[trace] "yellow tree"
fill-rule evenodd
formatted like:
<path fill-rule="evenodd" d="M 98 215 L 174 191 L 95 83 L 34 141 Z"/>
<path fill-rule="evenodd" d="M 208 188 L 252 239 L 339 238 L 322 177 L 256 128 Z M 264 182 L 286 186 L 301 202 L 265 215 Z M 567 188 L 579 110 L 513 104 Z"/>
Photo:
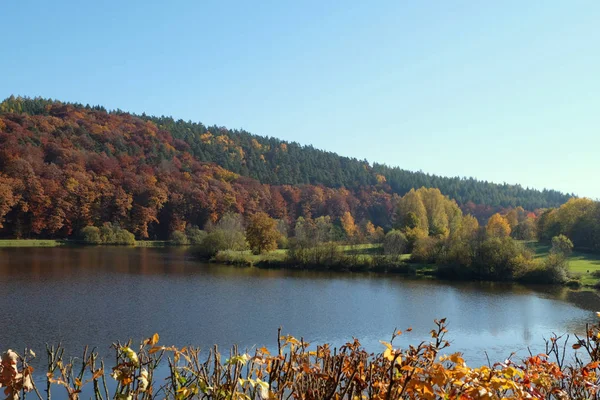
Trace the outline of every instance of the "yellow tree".
<path fill-rule="evenodd" d="M 493 237 L 505 237 L 509 236 L 511 232 L 511 228 L 509 223 L 507 219 L 498 213 L 492 215 L 488 221 L 486 228 L 486 232 L 488 236 Z"/>
<path fill-rule="evenodd" d="M 428 226 L 429 234 L 433 236 L 447 236 L 449 229 L 449 221 L 445 206 L 446 201 L 449 201 L 441 192 L 438 188 L 427 188 L 423 187 L 415 191 L 420 197 L 425 208 L 428 221 Z"/>
<path fill-rule="evenodd" d="M 461 218 L 460 224 L 458 224 L 457 229 L 453 232 L 452 239 L 460 241 L 470 241 L 476 238 L 479 230 L 479 225 L 478 220 L 474 217 L 469 214 Z"/>
<path fill-rule="evenodd" d="M 259 213 L 252 215 L 249 219 L 246 231 L 246 238 L 250 246 L 255 253 L 262 253 L 266 251 L 271 251 L 277 249 L 277 242 L 280 237 L 280 234 L 277 228 L 276 221 L 263 212 L 259 212 Z"/>
<path fill-rule="evenodd" d="M 448 224 L 450 232 L 452 232 L 457 229 L 461 225 L 463 217 L 463 213 L 458 205 L 455 200 L 451 200 L 445 195 L 446 200 L 444 204 L 445 204 L 445 209 L 446 215 L 448 219 Z"/>
<path fill-rule="evenodd" d="M 573 228 L 580 220 L 590 220 L 595 207 L 595 203 L 593 200 L 586 198 L 572 198 L 566 203 L 560 206 L 557 213 L 557 218 L 560 225 L 561 233 L 566 234 L 568 237 L 572 232 Z"/>
<path fill-rule="evenodd" d="M 416 228 L 423 231 L 428 232 L 429 228 L 428 217 L 426 208 L 420 195 L 412 188 L 406 195 L 400 198 L 396 206 L 395 214 L 396 222 L 396 227 L 401 228 Z"/>
<path fill-rule="evenodd" d="M 342 215 L 341 220 L 341 224 L 344 231 L 346 235 L 349 239 L 353 238 L 356 234 L 357 233 L 357 229 L 354 218 L 352 216 L 350 212 L 347 211 Z"/>

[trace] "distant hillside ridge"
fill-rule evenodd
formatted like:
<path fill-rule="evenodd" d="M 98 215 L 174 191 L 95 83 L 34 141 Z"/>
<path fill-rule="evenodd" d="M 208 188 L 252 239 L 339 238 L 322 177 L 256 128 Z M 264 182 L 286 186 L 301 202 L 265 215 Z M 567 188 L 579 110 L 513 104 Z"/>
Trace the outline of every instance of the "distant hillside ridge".
<path fill-rule="evenodd" d="M 477 204 L 485 204 L 494 207 L 512 207 L 521 206 L 530 210 L 558 206 L 574 196 L 554 190 L 540 190 L 524 188 L 520 185 L 497 184 L 470 178 L 446 177 L 411 171 L 376 163 L 371 165 L 366 161 L 340 156 L 335 153 L 316 149 L 312 146 L 263 137 L 241 130 L 230 130 L 220 127 L 206 127 L 200 123 L 185 122 L 181 120 L 176 121 L 169 117 L 144 117 L 162 128 L 166 129 L 175 137 L 186 141 L 197 158 L 203 161 L 210 161 L 239 174 L 251 177 L 268 184 L 310 184 L 353 189 L 385 182 L 393 193 L 404 195 L 411 189 L 420 187 L 437 188 L 444 194 L 462 204 L 470 202 Z"/>
<path fill-rule="evenodd" d="M 403 195 L 413 188 L 425 187 L 436 188 L 462 205 L 469 203 L 506 208 L 521 206 L 529 210 L 559 206 L 575 195 L 552 190 L 540 190 L 524 188 L 520 185 L 499 184 L 468 178 L 438 176 L 375 163 L 371 165 L 366 161 L 340 156 L 335 153 L 316 149 L 312 146 L 255 135 L 243 130 L 232 130 L 216 126 L 208 127 L 200 123 L 188 122 L 167 117 L 153 117 L 141 114 L 142 119 L 154 122 L 157 126 L 170 132 L 173 137 L 187 143 L 190 151 L 199 161 L 212 162 L 235 173 L 253 178 L 263 183 L 275 185 L 297 185 L 301 184 L 322 185 L 327 187 L 355 189 L 385 183 L 393 194 Z M 33 115 L 47 114 L 47 106 L 56 102 L 51 99 L 10 97 L 0 105 L 0 112 L 22 112 Z M 73 107 L 107 111 L 102 107 L 93 107 L 72 103 Z M 111 113 L 123 114 L 119 109 Z"/>

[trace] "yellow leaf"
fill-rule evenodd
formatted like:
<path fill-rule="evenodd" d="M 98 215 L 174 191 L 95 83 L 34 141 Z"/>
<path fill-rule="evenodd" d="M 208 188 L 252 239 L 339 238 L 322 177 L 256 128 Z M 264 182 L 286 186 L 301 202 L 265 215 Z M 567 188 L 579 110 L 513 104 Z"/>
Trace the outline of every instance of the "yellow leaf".
<path fill-rule="evenodd" d="M 383 355 L 387 360 L 392 361 L 394 358 L 393 350 L 391 348 L 387 348 L 384 352 Z"/>
<path fill-rule="evenodd" d="M 155 343 L 158 343 L 159 339 L 159 337 L 158 333 L 156 333 L 152 336 L 150 344 L 153 346 L 157 344 Z"/>
<path fill-rule="evenodd" d="M 450 361 L 456 364 L 462 364 L 464 363 L 464 359 L 461 357 L 460 353 L 454 353 L 449 356 Z"/>
<path fill-rule="evenodd" d="M 524 373 L 520 370 L 512 367 L 509 367 L 504 371 L 506 376 L 510 377 L 511 378 L 518 375 L 518 376 L 523 377 Z"/>
<path fill-rule="evenodd" d="M 379 342 L 385 346 L 390 350 L 394 349 L 393 348 L 391 344 L 387 342 L 381 341 Z"/>

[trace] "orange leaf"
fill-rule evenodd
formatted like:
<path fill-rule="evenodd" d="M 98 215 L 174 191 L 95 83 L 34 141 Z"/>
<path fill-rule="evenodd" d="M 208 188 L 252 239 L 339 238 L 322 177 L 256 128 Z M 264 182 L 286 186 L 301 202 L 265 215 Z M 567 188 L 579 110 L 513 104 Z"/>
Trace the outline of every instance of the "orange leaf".
<path fill-rule="evenodd" d="M 148 352 L 149 354 L 153 354 L 159 351 L 164 350 L 164 347 L 162 346 L 155 346 L 148 350 Z"/>
<path fill-rule="evenodd" d="M 104 370 L 102 369 L 97 370 L 94 374 L 93 373 L 92 379 L 96 379 L 102 376 L 104 372 Z"/>

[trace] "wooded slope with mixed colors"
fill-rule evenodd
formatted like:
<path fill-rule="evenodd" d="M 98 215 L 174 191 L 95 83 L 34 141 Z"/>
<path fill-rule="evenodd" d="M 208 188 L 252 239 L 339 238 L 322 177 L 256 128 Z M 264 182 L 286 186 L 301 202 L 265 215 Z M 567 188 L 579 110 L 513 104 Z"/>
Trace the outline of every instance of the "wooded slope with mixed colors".
<path fill-rule="evenodd" d="M 445 177 L 410 171 L 375 163 L 371 166 L 368 162 L 346 157 L 293 142 L 287 142 L 274 138 L 267 138 L 251 134 L 242 130 L 230 130 L 214 126 L 208 128 L 201 124 L 174 120 L 168 117 L 142 117 L 154 122 L 160 127 L 166 129 L 176 138 L 181 139 L 188 143 L 193 154 L 201 161 L 214 162 L 223 167 L 234 172 L 257 179 L 262 183 L 295 185 L 302 184 L 322 185 L 335 188 L 344 187 L 353 190 L 384 183 L 387 191 L 404 196 L 411 188 L 438 188 L 445 195 L 455 200 L 460 204 L 472 203 L 497 208 L 522 207 L 529 210 L 558 206 L 568 200 L 571 196 L 552 190 L 541 191 L 523 188 L 519 185 L 498 184 L 481 181 L 471 178 Z M 399 150 L 400 162 L 403 149 Z"/>
<path fill-rule="evenodd" d="M 456 200 L 464 211 L 484 218 L 501 209 L 520 205 L 529 210 L 559 206 L 571 197 L 555 191 L 539 191 L 511 185 L 498 185 L 471 179 L 445 178 L 376 165 L 293 143 L 252 135 L 246 132 L 163 118 L 136 116 L 118 111 L 108 113 L 104 108 L 69 104 L 38 98 L 34 99 L 10 97 L 0 104 L 0 235 L 4 237 L 70 237 L 86 226 L 114 222 L 134 233 L 137 238 L 167 238 L 171 232 L 183 230 L 186 225 L 203 226 L 209 221 L 215 222 L 227 212 L 251 215 L 263 211 L 275 218 L 292 222 L 301 216 L 314 218 L 325 215 L 339 219 L 348 211 L 357 222 L 371 221 L 374 225 L 389 229 L 394 224 L 394 210 L 400 196 L 417 187 L 437 187 L 444 194 Z"/>

